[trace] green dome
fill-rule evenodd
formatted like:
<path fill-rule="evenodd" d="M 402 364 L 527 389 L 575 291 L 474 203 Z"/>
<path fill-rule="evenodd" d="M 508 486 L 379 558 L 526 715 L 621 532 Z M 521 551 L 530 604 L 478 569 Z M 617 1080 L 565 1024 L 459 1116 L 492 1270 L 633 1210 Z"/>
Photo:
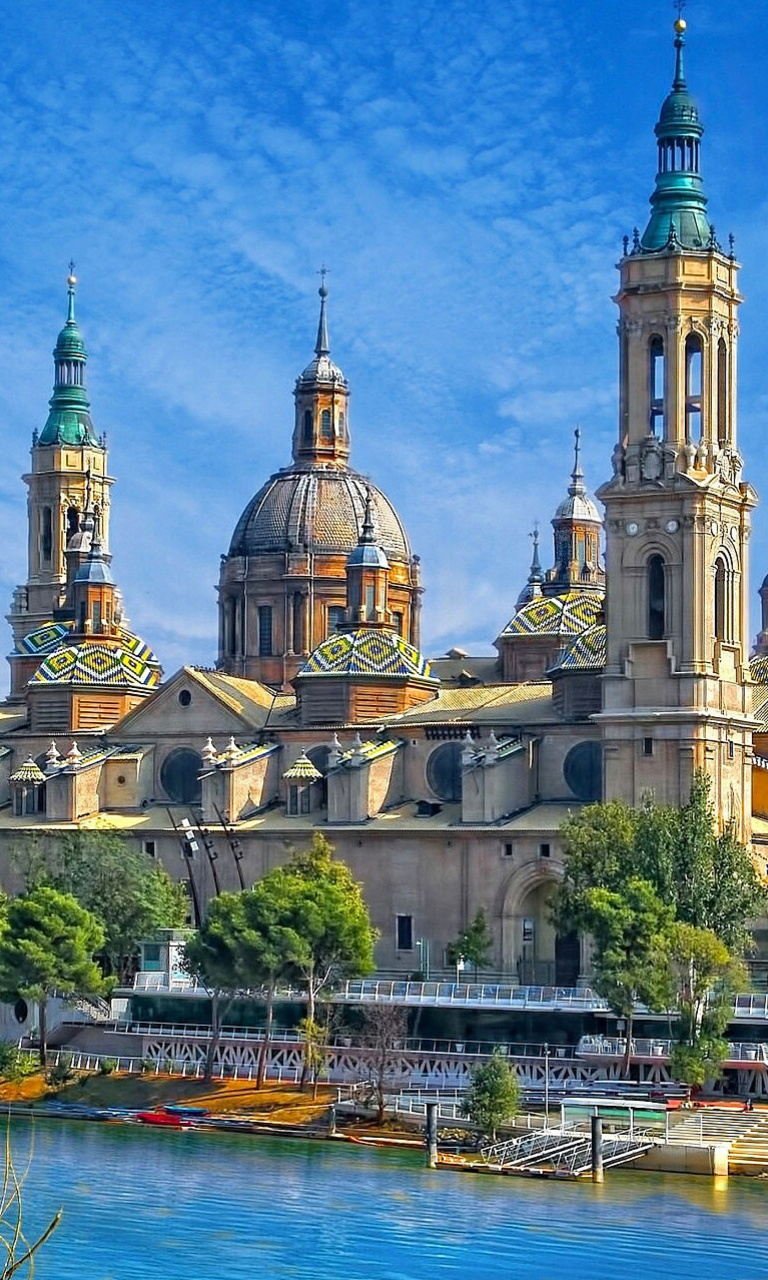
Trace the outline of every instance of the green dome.
<path fill-rule="evenodd" d="M 85 344 L 80 329 L 74 321 L 68 321 L 59 333 L 53 354 L 55 358 L 61 356 L 78 356 L 85 360 L 87 356 Z"/>

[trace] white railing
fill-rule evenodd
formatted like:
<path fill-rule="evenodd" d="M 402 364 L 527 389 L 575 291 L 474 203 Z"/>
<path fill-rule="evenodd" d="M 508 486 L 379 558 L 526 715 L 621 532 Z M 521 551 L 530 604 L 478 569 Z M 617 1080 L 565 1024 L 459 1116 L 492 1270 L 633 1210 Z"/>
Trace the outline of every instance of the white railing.
<path fill-rule="evenodd" d="M 579 1041 L 576 1052 L 577 1057 L 607 1056 L 613 1058 L 624 1058 L 626 1051 L 626 1039 L 601 1036 L 584 1036 Z M 768 1066 L 768 1044 L 751 1042 L 730 1042 L 726 1062 L 743 1062 Z M 655 1058 L 666 1060 L 669 1056 L 672 1043 L 669 1039 L 648 1038 L 632 1038 L 630 1042 L 630 1058 Z"/>
<path fill-rule="evenodd" d="M 470 983 L 415 981 L 386 981 L 367 979 L 346 982 L 331 997 L 340 1003 L 391 1003 L 407 1005 L 431 1005 L 441 1007 L 460 1006 L 531 1009 L 539 1008 L 546 1009 L 607 1010 L 607 1003 L 590 989 L 549 986 L 527 986 L 499 983 Z"/>

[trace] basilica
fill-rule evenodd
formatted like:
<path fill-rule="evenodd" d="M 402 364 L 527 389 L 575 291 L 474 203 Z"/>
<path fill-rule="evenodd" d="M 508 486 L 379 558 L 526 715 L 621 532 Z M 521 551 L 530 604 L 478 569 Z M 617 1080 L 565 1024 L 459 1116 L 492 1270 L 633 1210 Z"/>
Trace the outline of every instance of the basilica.
<path fill-rule="evenodd" d="M 46 837 L 76 827 L 116 829 L 189 884 L 191 918 L 200 920 L 213 894 L 249 885 L 321 831 L 361 882 L 377 930 L 379 968 L 403 974 L 443 970 L 447 945 L 483 910 L 493 937 L 492 969 L 524 982 L 573 986 L 589 964 L 583 939 L 555 934 L 546 904 L 562 870 L 561 824 L 585 804 L 605 798 L 685 804 L 695 770 L 707 772 L 718 823 L 731 826 L 764 868 L 768 849 L 768 578 L 762 589 L 763 628 L 750 646 L 747 556 L 751 514 L 757 502 L 737 440 L 738 263 L 710 224 L 701 174 L 702 126 L 684 69 L 685 22 L 675 23 L 673 82 L 656 123 L 657 170 L 647 227 L 626 238 L 618 270 L 618 437 L 594 502 L 583 474 L 578 430 L 549 542 L 535 535 L 530 575 L 499 625 L 495 657 L 476 658 L 457 648 L 429 661 L 420 649 L 421 575 L 405 527 L 390 499 L 353 468 L 349 384 L 331 355 L 327 292 L 323 276 L 314 353 L 295 383 L 290 462 L 265 482 L 236 521 L 218 584 L 218 654 L 211 668 L 187 666 L 165 678 L 151 645 L 131 630 L 115 574 L 109 533 L 112 486 L 105 439 L 93 424 L 86 384 L 86 349 L 76 313 L 76 279 L 68 279 L 66 319 L 54 349 L 54 386 L 47 420 L 32 436 L 28 489 L 28 567 L 11 603 L 10 694 L 0 709 L 0 877 L 13 889 L 12 849 L 28 831 Z"/>

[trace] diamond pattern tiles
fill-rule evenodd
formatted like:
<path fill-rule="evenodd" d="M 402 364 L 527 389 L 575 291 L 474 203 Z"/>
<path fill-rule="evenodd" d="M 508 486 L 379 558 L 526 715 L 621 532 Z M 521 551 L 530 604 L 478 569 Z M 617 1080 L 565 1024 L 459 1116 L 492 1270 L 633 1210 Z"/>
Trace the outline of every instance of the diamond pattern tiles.
<path fill-rule="evenodd" d="M 606 629 L 604 624 L 598 624 L 587 629 L 566 648 L 562 652 L 547 674 L 551 676 L 560 672 L 601 670 L 605 666 L 606 656 Z"/>
<path fill-rule="evenodd" d="M 752 680 L 759 684 L 768 684 L 768 654 L 759 654 L 754 656 L 750 660 L 750 671 Z"/>
<path fill-rule="evenodd" d="M 67 638 L 74 627 L 74 622 L 53 622 L 47 623 L 26 635 L 19 643 L 17 651 L 22 654 L 42 657 L 55 652 Z M 115 633 L 122 649 L 133 655 L 142 662 L 152 665 L 158 665 L 157 657 L 141 638 L 118 627 Z"/>
<path fill-rule="evenodd" d="M 158 670 L 120 644 L 112 644 L 93 641 L 58 649 L 43 661 L 30 680 L 30 685 L 53 684 L 107 685 L 151 689 L 159 683 L 160 675 Z"/>
<path fill-rule="evenodd" d="M 418 677 L 435 680 L 428 662 L 416 649 L 394 633 L 362 628 L 355 631 L 332 636 L 325 640 L 313 653 L 298 675 L 375 675 L 401 678 Z"/>
<path fill-rule="evenodd" d="M 603 600 L 595 595 L 577 592 L 569 592 L 562 595 L 537 598 L 522 605 L 504 629 L 501 635 L 551 635 L 576 636 L 598 622 L 603 612 Z"/>

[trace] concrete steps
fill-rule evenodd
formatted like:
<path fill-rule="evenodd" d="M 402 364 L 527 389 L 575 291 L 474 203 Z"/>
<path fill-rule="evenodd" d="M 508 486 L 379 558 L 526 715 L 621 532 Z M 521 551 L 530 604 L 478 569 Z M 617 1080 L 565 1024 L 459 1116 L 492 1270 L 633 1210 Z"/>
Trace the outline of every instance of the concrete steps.
<path fill-rule="evenodd" d="M 751 1131 L 735 1140 L 729 1150 L 729 1173 L 754 1176 L 768 1175 L 768 1115 L 757 1116 L 757 1122 Z"/>
<path fill-rule="evenodd" d="M 680 1142 L 688 1144 L 700 1143 L 704 1144 L 722 1142 L 732 1144 L 755 1128 L 762 1121 L 758 1113 L 739 1111 L 732 1108 L 708 1107 L 684 1113 L 684 1118 L 669 1123 L 669 1142 Z"/>

